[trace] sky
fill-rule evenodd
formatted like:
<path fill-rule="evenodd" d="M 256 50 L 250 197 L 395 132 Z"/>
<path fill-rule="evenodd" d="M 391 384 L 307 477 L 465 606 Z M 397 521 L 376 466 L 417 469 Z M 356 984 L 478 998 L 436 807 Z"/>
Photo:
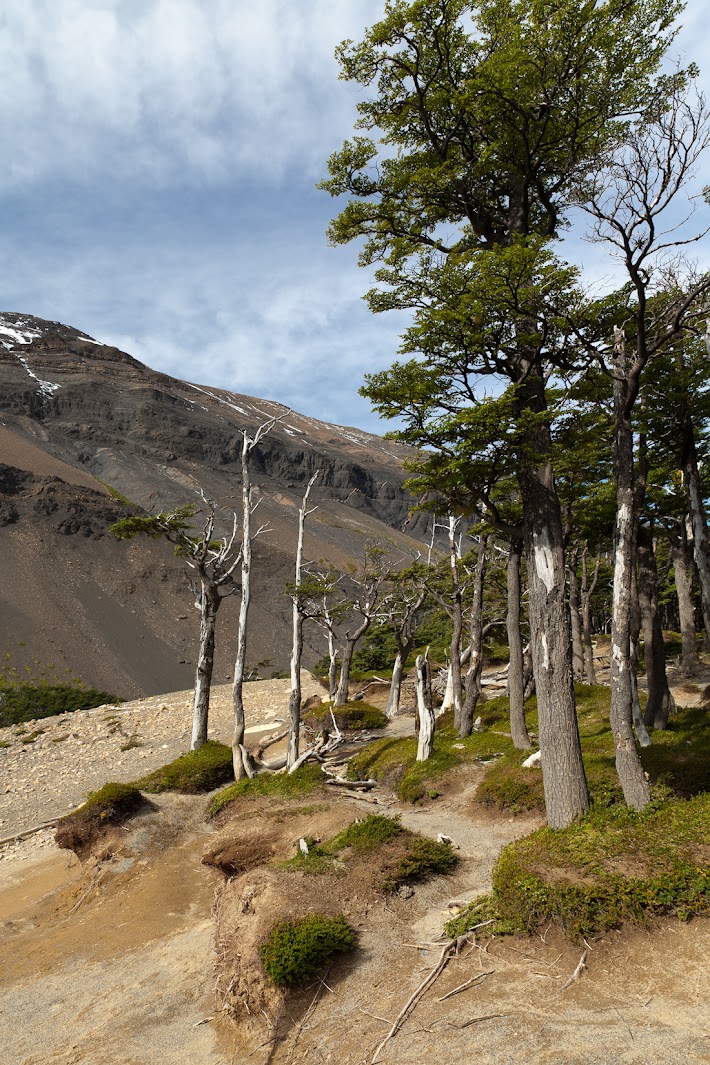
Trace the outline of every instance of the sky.
<path fill-rule="evenodd" d="M 381 0 L 77 0 L 4 0 L 0 14 L 0 58 L 5 99 L 0 111 L 0 251 L 3 286 L 0 308 L 63 322 L 126 351 L 153 368 L 192 381 L 279 401 L 307 415 L 378 432 L 387 430 L 357 393 L 365 373 L 384 369 L 393 362 L 406 316 L 396 313 L 372 316 L 361 297 L 370 285 L 367 271 L 358 268 L 355 247 L 329 248 L 324 232 L 338 205 L 315 185 L 326 174 L 326 159 L 352 133 L 358 91 L 339 80 L 333 49 L 343 38 L 357 38 L 383 14 Z M 710 51 L 710 20 L 704 19 L 702 0 L 689 0 L 675 52 L 701 63 Z M 596 251 L 574 239 L 569 246 L 590 275 L 603 275 Z M 710 69 L 701 78 L 707 91 Z"/>

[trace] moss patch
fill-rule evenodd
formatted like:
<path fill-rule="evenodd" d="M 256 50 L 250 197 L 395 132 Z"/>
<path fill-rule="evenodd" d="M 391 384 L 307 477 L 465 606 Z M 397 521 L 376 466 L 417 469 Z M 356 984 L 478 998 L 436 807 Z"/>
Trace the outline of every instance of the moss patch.
<path fill-rule="evenodd" d="M 248 800 L 266 796 L 284 799 L 299 798 L 307 795 L 324 784 L 324 776 L 318 765 L 307 763 L 291 774 L 263 772 L 252 779 L 245 779 L 235 782 L 214 796 L 207 809 L 207 817 L 212 818 L 230 804 L 240 799 Z"/>
<path fill-rule="evenodd" d="M 459 860 L 450 845 L 414 833 L 403 827 L 398 819 L 380 815 L 371 815 L 363 820 L 353 822 L 329 841 L 318 843 L 311 839 L 306 840 L 309 847 L 308 854 L 299 853 L 290 861 L 282 863 L 284 868 L 311 874 L 343 871 L 344 863 L 361 861 L 367 864 L 374 885 L 390 893 L 403 884 L 450 872 Z"/>
<path fill-rule="evenodd" d="M 494 869 L 492 894 L 489 900 L 479 900 L 446 927 L 449 935 L 456 935 L 480 920 L 483 912 L 495 918 L 494 931 L 532 932 L 548 922 L 560 923 L 572 936 L 589 935 L 630 921 L 642 922 L 652 914 L 673 914 L 684 920 L 695 914 L 710 912 L 710 874 L 707 838 L 710 819 L 710 795 L 701 795 L 688 800 L 670 798 L 637 812 L 620 804 L 607 808 L 597 807 L 580 822 L 561 830 L 543 828 L 503 849 Z"/>
<path fill-rule="evenodd" d="M 357 942 L 356 932 L 348 923 L 342 913 L 332 918 L 322 914 L 310 914 L 299 920 L 278 922 L 260 948 L 260 959 L 265 972 L 276 985 L 286 987 L 301 984 L 317 973 L 334 954 L 354 949 Z"/>
<path fill-rule="evenodd" d="M 230 747 L 213 741 L 209 741 L 197 750 L 189 752 L 135 782 L 137 787 L 146 792 L 153 793 L 172 791 L 189 794 L 195 794 L 210 791 L 224 784 L 233 777 L 232 751 Z"/>
<path fill-rule="evenodd" d="M 312 708 L 304 716 L 304 723 L 315 728 L 332 728 L 331 710 L 339 728 L 352 730 L 381 729 L 387 726 L 388 720 L 384 713 L 376 707 L 359 700 L 355 700 L 338 707 L 328 702 Z"/>
<path fill-rule="evenodd" d="M 99 791 L 90 794 L 86 802 L 77 810 L 61 819 L 56 828 L 55 839 L 59 847 L 72 850 L 80 857 L 84 856 L 104 833 L 109 826 L 122 824 L 136 813 L 145 801 L 139 789 L 134 784 L 112 783 L 105 784 Z"/>

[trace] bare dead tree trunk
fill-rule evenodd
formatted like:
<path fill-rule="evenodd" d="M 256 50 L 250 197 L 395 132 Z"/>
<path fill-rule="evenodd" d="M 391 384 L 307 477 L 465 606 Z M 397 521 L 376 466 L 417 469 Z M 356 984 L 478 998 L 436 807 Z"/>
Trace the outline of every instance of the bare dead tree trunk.
<path fill-rule="evenodd" d="M 419 724 L 418 746 L 416 760 L 421 762 L 426 760 L 432 755 L 435 725 L 435 720 L 432 703 L 429 663 L 421 656 L 417 656 L 415 668 L 416 672 L 416 687 L 417 709 Z"/>
<path fill-rule="evenodd" d="M 591 602 L 598 580 L 601 557 L 601 550 L 597 551 L 594 570 L 591 584 L 588 587 L 587 558 L 586 545 L 582 555 L 582 590 L 581 594 L 582 612 L 583 640 L 584 673 L 586 682 L 591 685 L 597 684 L 594 662 L 594 655 L 592 641 L 592 617 Z"/>
<path fill-rule="evenodd" d="M 461 735 L 462 719 L 462 676 L 460 656 L 461 652 L 461 641 L 463 629 L 463 616 L 462 595 L 458 570 L 458 555 L 455 535 L 459 520 L 450 514 L 449 519 L 449 547 L 452 589 L 452 608 L 451 612 L 452 624 L 452 633 L 450 649 L 452 696 L 454 715 L 454 725 Z"/>
<path fill-rule="evenodd" d="M 390 719 L 394 718 L 398 714 L 400 703 L 402 679 L 403 678 L 404 658 L 402 651 L 398 650 L 394 662 L 386 712 L 386 716 Z"/>
<path fill-rule="evenodd" d="M 531 745 L 525 718 L 524 700 L 523 649 L 520 626 L 521 614 L 521 580 L 520 569 L 522 545 L 518 539 L 511 539 L 507 568 L 507 633 L 509 648 L 509 666 L 507 679 L 510 713 L 511 738 L 516 749 L 528 749 Z"/>
<path fill-rule="evenodd" d="M 615 742 L 616 768 L 627 804 L 637 809 L 645 807 L 650 799 L 650 787 L 644 773 L 636 747 L 633 728 L 634 691 L 633 687 L 634 671 L 631 640 L 631 624 L 633 577 L 635 569 L 635 508 L 632 412 L 637 381 L 633 381 L 634 389 L 630 395 L 626 350 L 622 331 L 617 328 L 615 335 L 614 380 L 615 458 L 617 509 L 615 528 L 615 555 L 612 614 L 612 645 L 610 679 L 611 697 L 610 720 Z"/>
<path fill-rule="evenodd" d="M 687 676 L 692 676 L 700 670 L 700 662 L 697 649 L 695 622 L 695 612 L 692 595 L 692 561 L 689 554 L 685 525 L 682 521 L 678 538 L 673 542 L 672 551 L 675 585 L 678 599 L 679 621 L 682 641 L 681 670 Z"/>
<path fill-rule="evenodd" d="M 216 618 L 221 600 L 218 587 L 206 574 L 201 574 L 200 612 L 200 633 L 193 706 L 193 725 L 191 743 L 191 750 L 197 750 L 206 743 L 208 736 L 208 723 L 210 696 L 214 664 Z"/>
<path fill-rule="evenodd" d="M 488 535 L 483 532 L 479 537 L 479 544 L 473 582 L 473 599 L 470 618 L 469 665 L 466 676 L 464 698 L 459 735 L 463 737 L 471 734 L 477 703 L 481 693 L 481 676 L 483 664 L 483 642 L 484 586 L 488 557 L 487 553 Z"/>
<path fill-rule="evenodd" d="M 569 592 L 569 602 L 572 640 L 573 674 L 575 680 L 581 680 L 584 675 L 584 661 L 577 572 L 577 567 L 579 550 L 576 546 L 567 552 L 567 576 Z"/>
<path fill-rule="evenodd" d="M 259 426 L 252 439 L 244 429 L 241 454 L 242 495 L 241 593 L 237 632 L 237 646 L 234 669 L 232 691 L 234 715 L 234 729 L 232 745 L 235 781 L 253 775 L 248 753 L 244 747 L 245 721 L 243 698 L 243 689 L 247 642 L 247 628 L 251 594 L 252 540 L 262 529 L 252 532 L 252 491 L 250 469 L 250 457 L 252 451 L 280 418 L 274 418 Z"/>
<path fill-rule="evenodd" d="M 414 628 L 416 617 L 426 598 L 426 591 L 420 591 L 416 598 L 407 603 L 400 621 L 399 626 L 395 625 L 395 638 L 398 648 L 393 668 L 390 689 L 386 711 L 386 716 L 390 719 L 394 718 L 399 712 L 404 665 L 414 645 Z"/>
<path fill-rule="evenodd" d="M 329 700 L 332 704 L 336 699 L 337 693 L 338 668 L 337 663 L 337 648 L 334 634 L 330 628 L 328 634 L 329 666 Z"/>
<path fill-rule="evenodd" d="M 644 718 L 645 726 L 663 730 L 667 727 L 669 715 L 675 711 L 675 703 L 667 681 L 665 648 L 658 606 L 658 578 L 652 531 L 647 525 L 640 523 L 638 531 L 638 596 L 644 632 L 644 644 L 648 697 Z"/>
<path fill-rule="evenodd" d="M 290 665 L 291 683 L 291 693 L 289 703 L 289 733 L 287 749 L 287 766 L 290 771 L 299 757 L 299 744 L 301 713 L 301 662 L 303 646 L 303 634 L 304 612 L 300 588 L 302 576 L 304 535 L 306 518 L 317 508 L 308 509 L 308 500 L 311 489 L 317 478 L 317 473 L 310 478 L 305 491 L 299 513 L 297 546 L 295 568 L 295 586 L 292 598 L 292 631 L 293 635 Z"/>

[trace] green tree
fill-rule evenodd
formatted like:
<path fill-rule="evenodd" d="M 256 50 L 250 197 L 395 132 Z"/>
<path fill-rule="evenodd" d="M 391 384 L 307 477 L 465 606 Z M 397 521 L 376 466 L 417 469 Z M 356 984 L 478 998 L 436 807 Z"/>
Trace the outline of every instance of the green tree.
<path fill-rule="evenodd" d="M 575 188 L 609 148 L 623 137 L 628 115 L 663 89 L 653 81 L 681 5 L 665 0 L 608 0 L 604 3 L 538 0 L 417 0 L 389 0 L 383 20 L 371 28 L 360 43 L 346 42 L 338 49 L 343 78 L 375 90 L 359 107 L 359 126 L 380 139 L 357 136 L 329 159 L 330 179 L 322 184 L 332 194 L 353 197 L 331 226 L 330 237 L 335 244 L 365 237 L 361 263 L 378 265 L 375 276 L 380 286 L 367 296 L 373 309 L 412 308 L 424 313 L 454 311 L 454 328 L 464 321 L 467 335 L 484 327 L 489 307 L 479 319 L 475 297 L 467 307 L 473 280 L 485 277 L 488 257 L 493 257 L 493 273 L 512 275 L 521 259 L 528 274 L 542 240 L 556 236 Z M 528 301 L 505 320 L 509 335 L 504 357 L 489 361 L 490 345 L 476 344 L 479 373 L 504 374 L 515 387 L 512 398 L 520 432 L 517 472 L 522 500 L 546 802 L 549 824 L 562 826 L 586 811 L 588 800 L 575 717 L 568 621 L 564 599 L 564 560 L 562 522 L 553 477 L 545 379 L 551 358 Z"/>

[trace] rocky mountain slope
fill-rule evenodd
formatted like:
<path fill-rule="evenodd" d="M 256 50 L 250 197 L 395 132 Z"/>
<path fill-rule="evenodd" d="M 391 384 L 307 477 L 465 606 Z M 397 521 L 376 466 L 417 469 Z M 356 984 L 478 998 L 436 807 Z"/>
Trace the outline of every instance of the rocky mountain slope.
<path fill-rule="evenodd" d="M 201 500 L 201 492 L 218 503 L 225 527 L 239 498 L 241 430 L 252 431 L 269 418 L 279 419 L 253 456 L 253 478 L 259 501 L 259 524 L 269 523 L 269 532 L 256 542 L 254 606 L 248 661 L 265 675 L 287 663 L 289 603 L 283 592 L 292 570 L 298 504 L 311 473 L 319 473 L 311 498 L 319 508 L 309 519 L 305 556 L 344 567 L 362 557 L 365 543 L 375 540 L 400 559 L 413 556 L 426 532 L 425 516 L 409 517 L 410 498 L 402 487 L 407 449 L 370 434 L 305 417 L 276 403 L 182 381 L 149 369 L 131 356 L 64 325 L 13 312 L 0 314 L 0 556 L 4 578 L 0 587 L 0 650 L 7 675 L 56 683 L 72 678 L 129 697 L 189 686 L 195 653 L 196 616 L 183 569 L 167 544 L 145 540 L 117 543 L 107 531 L 109 524 L 131 511 L 127 502 L 151 512 Z M 222 638 L 217 661 L 218 680 L 227 679 L 232 656 L 235 600 L 226 602 L 221 618 Z M 306 635 L 310 662 L 324 652 L 317 630 Z"/>

